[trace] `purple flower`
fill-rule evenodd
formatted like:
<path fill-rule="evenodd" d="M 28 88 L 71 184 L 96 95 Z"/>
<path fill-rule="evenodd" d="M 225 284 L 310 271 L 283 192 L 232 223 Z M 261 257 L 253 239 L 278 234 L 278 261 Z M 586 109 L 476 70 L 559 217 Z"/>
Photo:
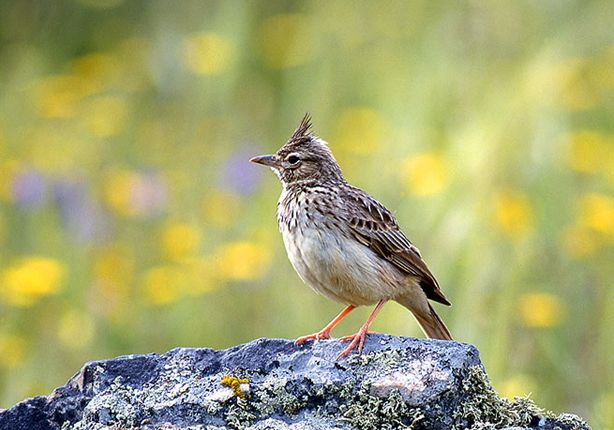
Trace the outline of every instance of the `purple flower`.
<path fill-rule="evenodd" d="M 219 182 L 221 187 L 233 193 L 244 196 L 253 194 L 257 189 L 262 181 L 263 173 L 261 169 L 249 162 L 250 158 L 259 154 L 258 149 L 249 151 L 242 150 L 233 154 L 224 164 L 220 172 Z"/>
<path fill-rule="evenodd" d="M 17 206 L 23 209 L 29 210 L 37 208 L 44 204 L 46 200 L 47 188 L 44 177 L 37 171 L 31 168 L 27 168 L 18 172 L 13 179 L 11 191 L 13 200 Z"/>
<path fill-rule="evenodd" d="M 162 214 L 168 205 L 168 189 L 166 181 L 158 174 L 153 172 L 147 172 L 143 173 L 139 173 L 138 178 L 131 191 L 131 205 L 138 214 L 144 216 L 156 216 Z"/>
<path fill-rule="evenodd" d="M 83 182 L 64 180 L 55 183 L 53 189 L 54 199 L 58 206 L 62 222 L 67 231 L 78 240 L 86 242 L 103 238 L 107 234 L 108 228 L 108 220 L 101 206 L 94 201 L 89 194 Z"/>

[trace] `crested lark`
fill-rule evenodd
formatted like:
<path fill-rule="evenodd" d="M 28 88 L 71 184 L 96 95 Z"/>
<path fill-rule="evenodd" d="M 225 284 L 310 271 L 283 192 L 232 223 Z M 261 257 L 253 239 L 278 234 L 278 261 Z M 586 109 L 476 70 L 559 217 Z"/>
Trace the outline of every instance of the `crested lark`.
<path fill-rule="evenodd" d="M 410 310 L 427 336 L 431 338 L 452 340 L 450 332 L 430 304 L 429 299 L 446 305 L 450 305 L 440 289 L 436 280 L 422 259 L 418 250 L 401 231 L 393 215 L 380 203 L 361 190 L 347 183 L 327 144 L 312 133 L 309 115 L 305 115 L 299 126 L 284 146 L 276 154 L 254 157 L 250 161 L 270 167 L 282 182 L 283 188 L 277 207 L 277 219 L 289 259 L 302 280 L 314 290 L 333 300 L 346 304 L 346 308 L 321 331 L 295 340 L 298 345 L 309 339 L 330 339 L 330 332 L 355 306 L 377 304 L 369 318 L 356 334 L 340 339 L 352 341 L 339 356 L 346 356 L 356 345 L 361 352 L 370 325 L 387 300 L 396 301 Z"/>

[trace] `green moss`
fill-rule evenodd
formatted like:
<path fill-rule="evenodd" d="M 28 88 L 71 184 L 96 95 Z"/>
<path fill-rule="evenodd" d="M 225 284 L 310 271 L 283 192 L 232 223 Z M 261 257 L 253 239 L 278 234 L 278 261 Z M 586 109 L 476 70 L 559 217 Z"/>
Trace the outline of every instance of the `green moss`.
<path fill-rule="evenodd" d="M 462 397 L 469 400 L 461 403 L 453 413 L 454 422 L 458 423 L 457 429 L 485 430 L 506 427 L 527 427 L 535 417 L 556 418 L 562 424 L 566 425 L 573 429 L 588 428 L 585 422 L 573 415 L 562 415 L 558 417 L 538 407 L 529 398 L 516 398 L 512 401 L 499 397 L 488 381 L 487 375 L 481 367 L 476 366 L 469 369 L 468 375 L 463 382 L 462 389 L 464 393 Z"/>
<path fill-rule="evenodd" d="M 289 393 L 286 388 L 287 380 L 283 379 L 270 379 L 259 387 L 257 399 L 253 403 L 254 407 L 259 411 L 262 416 L 269 416 L 278 410 L 286 415 L 290 416 L 295 414 L 306 405 L 308 399 L 304 395 L 300 398 L 295 395 Z"/>
<path fill-rule="evenodd" d="M 249 404 L 247 400 L 237 396 L 236 404 L 231 404 L 225 412 L 224 415 L 224 420 L 229 427 L 236 429 L 242 429 L 251 425 L 256 416 L 251 405 Z"/>
<path fill-rule="evenodd" d="M 562 414 L 556 417 L 557 421 L 571 429 L 576 430 L 584 429 L 588 428 L 588 424 L 577 415 L 565 413 L 567 414 Z"/>
<path fill-rule="evenodd" d="M 365 366 L 369 364 L 382 367 L 392 367 L 400 363 L 404 358 L 399 350 L 387 350 L 368 354 L 354 354 L 347 358 L 347 363 L 353 366 Z"/>
<path fill-rule="evenodd" d="M 359 390 L 352 394 L 348 394 L 339 396 L 346 402 L 340 406 L 339 411 L 341 416 L 336 419 L 340 422 L 347 423 L 360 430 L 397 429 L 412 429 L 424 417 L 420 409 L 416 408 L 411 408 L 404 400 L 398 391 L 394 391 L 386 397 L 377 397 L 369 394 L 369 386 L 363 385 Z"/>
<path fill-rule="evenodd" d="M 265 418 L 277 413 L 291 417 L 303 412 L 308 416 L 325 418 L 352 426 L 361 430 L 412 428 L 424 417 L 419 409 L 408 406 L 399 393 L 395 391 L 386 397 L 378 397 L 370 394 L 370 386 L 365 384 L 357 388 L 349 383 L 336 384 L 330 383 L 314 386 L 304 392 L 293 393 L 288 390 L 288 380 L 271 378 L 253 388 L 251 399 L 236 397 L 236 403 L 227 407 L 223 415 L 228 426 L 235 428 L 247 427 L 256 417 Z M 372 354 L 365 363 L 372 363 L 376 360 L 384 366 L 389 364 L 389 360 L 398 360 L 400 355 L 392 353 Z M 325 399 L 337 399 L 339 405 L 338 409 L 325 403 Z"/>

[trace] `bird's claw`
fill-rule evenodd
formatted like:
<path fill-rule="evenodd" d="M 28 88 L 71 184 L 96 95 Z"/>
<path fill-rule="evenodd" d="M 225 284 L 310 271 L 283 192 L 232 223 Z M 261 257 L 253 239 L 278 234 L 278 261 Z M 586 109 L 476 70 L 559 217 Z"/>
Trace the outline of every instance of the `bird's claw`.
<path fill-rule="evenodd" d="M 320 340 L 326 339 L 330 339 L 330 333 L 327 331 L 321 331 L 316 333 L 315 333 L 297 338 L 294 343 L 295 345 L 299 345 L 309 340 L 319 341 Z"/>
<path fill-rule="evenodd" d="M 355 334 L 341 337 L 338 341 L 351 341 L 349 345 L 338 355 L 337 359 L 347 357 L 352 350 L 357 347 L 359 355 L 362 351 L 367 334 L 375 333 L 367 330 L 361 330 Z"/>

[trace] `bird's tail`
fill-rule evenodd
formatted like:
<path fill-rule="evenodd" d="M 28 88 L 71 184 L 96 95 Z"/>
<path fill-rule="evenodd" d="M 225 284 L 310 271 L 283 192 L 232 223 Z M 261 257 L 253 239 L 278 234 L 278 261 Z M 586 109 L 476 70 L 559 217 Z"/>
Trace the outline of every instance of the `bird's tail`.
<path fill-rule="evenodd" d="M 447 340 L 453 340 L 451 333 L 425 297 L 424 296 L 424 301 L 418 300 L 416 304 L 416 297 L 411 298 L 407 297 L 396 298 L 395 300 L 410 310 L 428 338 Z"/>
<path fill-rule="evenodd" d="M 453 340 L 451 333 L 442 320 L 429 303 L 430 314 L 422 315 L 415 312 L 412 312 L 417 321 L 424 332 L 429 338 L 447 340 Z"/>

